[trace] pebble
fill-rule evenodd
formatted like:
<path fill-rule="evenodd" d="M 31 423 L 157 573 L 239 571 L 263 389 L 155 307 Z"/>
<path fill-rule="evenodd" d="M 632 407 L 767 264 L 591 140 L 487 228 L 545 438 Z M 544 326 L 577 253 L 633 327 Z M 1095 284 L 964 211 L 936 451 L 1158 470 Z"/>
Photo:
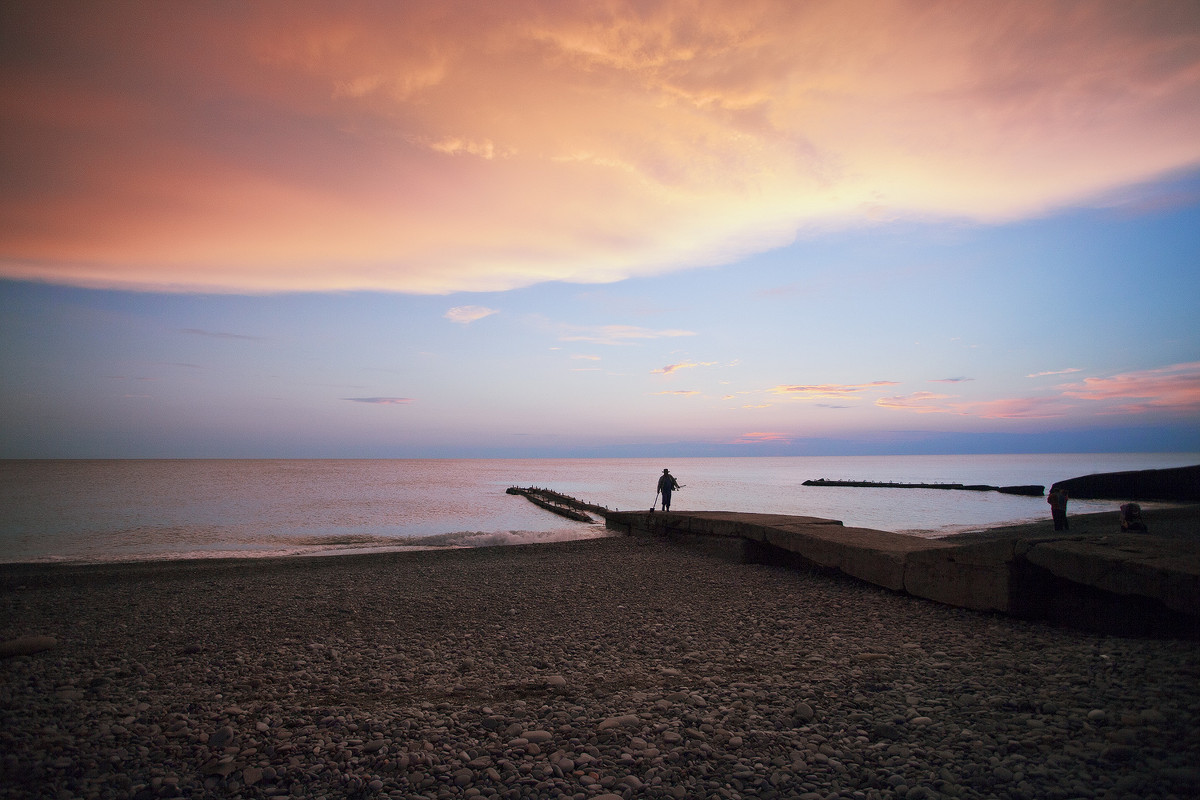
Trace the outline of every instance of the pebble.
<path fill-rule="evenodd" d="M 38 630 L 55 639 L 55 647 L 5 660 L 0 685 L 0 798 L 272 797 L 305 800 L 370 797 L 620 800 L 693 797 L 828 800 L 918 800 L 1104 796 L 1170 800 L 1199 792 L 1200 643 L 1118 639 L 963 611 L 812 573 L 722 562 L 656 541 L 615 538 L 525 547 L 253 563 L 245 566 L 157 565 L 153 576 L 109 567 L 104 581 L 55 584 L 54 573 L 14 595 L 0 570 L 0 636 Z"/>
<path fill-rule="evenodd" d="M 56 637 L 43 635 L 25 635 L 8 640 L 0 642 L 0 658 L 6 658 L 24 655 L 30 655 L 57 647 Z"/>

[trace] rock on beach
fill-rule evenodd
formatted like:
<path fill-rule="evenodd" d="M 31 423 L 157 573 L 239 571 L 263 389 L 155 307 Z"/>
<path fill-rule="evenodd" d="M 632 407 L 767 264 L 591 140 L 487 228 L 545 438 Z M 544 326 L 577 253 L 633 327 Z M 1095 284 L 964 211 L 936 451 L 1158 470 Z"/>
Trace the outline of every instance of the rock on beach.
<path fill-rule="evenodd" d="M 0 640 L 12 641 L 36 631 L 55 645 L 0 660 L 0 798 L 571 798 L 577 800 L 652 798 L 864 798 L 1181 798 L 1195 796 L 1200 779 L 1200 642 L 1108 637 L 942 606 L 837 577 L 773 567 L 730 564 L 662 542 L 618 537 L 555 544 L 321 558 L 103 566 L 0 566 Z"/>

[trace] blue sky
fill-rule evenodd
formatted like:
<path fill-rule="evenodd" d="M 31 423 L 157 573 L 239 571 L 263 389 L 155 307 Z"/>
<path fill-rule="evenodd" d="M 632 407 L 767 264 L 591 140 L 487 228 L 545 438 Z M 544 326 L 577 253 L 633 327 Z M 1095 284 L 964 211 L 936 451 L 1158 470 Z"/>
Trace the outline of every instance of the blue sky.
<path fill-rule="evenodd" d="M 12 158 L 0 172 L 0 457 L 471 457 L 1115 451 L 1200 451 L 1200 138 L 1200 12 L 1148 3 L 1132 26 L 1124 4 L 963 6 L 765 3 L 752 12 L 714 5 L 698 26 L 676 2 L 589 17 L 553 4 L 512 4 L 509 15 L 481 21 L 453 2 L 440 15 L 350 5 L 282 20 L 287 9 L 266 2 L 248 11 L 162 10 L 140 19 L 61 19 L 31 3 L 11 9 L 2 105 Z M 390 44 L 386 31 L 405 31 L 409 47 Z M 802 40 L 821 44 L 803 58 L 793 54 Z"/>

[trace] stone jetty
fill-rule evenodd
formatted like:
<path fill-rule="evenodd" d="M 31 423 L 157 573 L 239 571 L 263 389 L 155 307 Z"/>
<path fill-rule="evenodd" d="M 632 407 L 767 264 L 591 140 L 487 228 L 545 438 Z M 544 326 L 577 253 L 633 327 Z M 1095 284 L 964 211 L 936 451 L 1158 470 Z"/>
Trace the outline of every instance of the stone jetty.
<path fill-rule="evenodd" d="M 837 520 L 785 515 L 711 511 L 658 513 L 634 512 L 609 513 L 607 528 L 629 534 L 663 537 L 738 562 L 781 564 L 832 571 L 906 594 L 981 612 L 1000 612 L 1024 618 L 1046 619 L 1083 628 L 1121 634 L 1200 637 L 1200 545 L 1193 539 L 1110 533 L 1096 535 L 1092 533 L 931 539 L 864 528 L 847 527 Z"/>
<path fill-rule="evenodd" d="M 1029 485 L 997 486 L 985 484 L 941 483 L 912 483 L 850 480 L 833 480 L 823 478 L 806 480 L 802 486 L 819 487 L 881 488 L 926 489 L 978 491 L 995 491 L 1000 493 L 1030 496 L 1041 496 L 1046 492 L 1043 485 Z"/>

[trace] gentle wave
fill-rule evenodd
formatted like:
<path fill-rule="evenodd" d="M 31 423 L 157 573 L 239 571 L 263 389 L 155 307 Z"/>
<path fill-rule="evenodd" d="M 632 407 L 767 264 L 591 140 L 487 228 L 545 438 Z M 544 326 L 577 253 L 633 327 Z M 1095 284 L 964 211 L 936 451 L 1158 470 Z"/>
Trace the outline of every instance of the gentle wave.
<path fill-rule="evenodd" d="M 803 486 L 804 480 L 819 478 L 922 483 L 1042 484 L 1097 472 L 1171 467 L 1200 463 L 1200 453 L 875 457 L 799 457 L 658 459 L 320 460 L 0 461 L 0 562 L 71 562 L 275 556 L 522 544 L 607 536 L 602 525 L 570 522 L 504 492 L 508 486 L 544 486 L 612 509 L 647 510 L 655 499 L 654 485 L 663 467 L 669 467 L 685 487 L 675 495 L 673 510 L 765 512 L 823 517 L 848 525 L 934 537 L 1047 517 L 1045 499 L 988 492 Z M 1115 510 L 1117 502 L 1072 501 L 1071 514 Z"/>

